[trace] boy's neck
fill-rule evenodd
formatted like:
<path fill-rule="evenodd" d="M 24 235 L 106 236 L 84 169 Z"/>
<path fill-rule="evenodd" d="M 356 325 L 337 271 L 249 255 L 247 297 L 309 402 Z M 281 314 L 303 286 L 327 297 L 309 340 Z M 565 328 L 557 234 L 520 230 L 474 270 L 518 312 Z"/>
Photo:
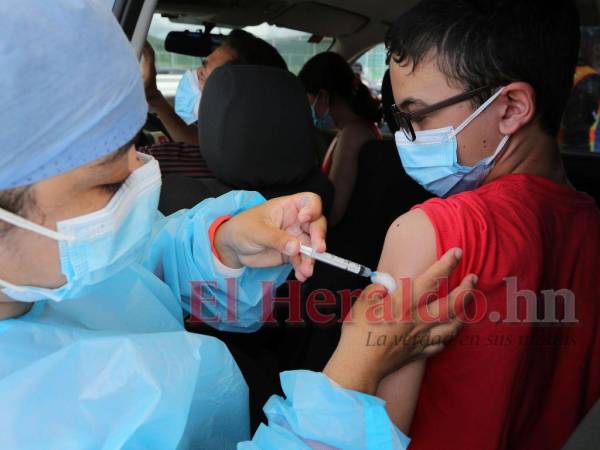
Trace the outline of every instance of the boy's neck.
<path fill-rule="evenodd" d="M 570 185 L 565 171 L 557 141 L 536 127 L 523 130 L 511 137 L 507 144 L 507 148 L 500 157 L 490 175 L 485 179 L 486 184 L 507 174 L 528 174 L 543 177 L 562 185 Z"/>

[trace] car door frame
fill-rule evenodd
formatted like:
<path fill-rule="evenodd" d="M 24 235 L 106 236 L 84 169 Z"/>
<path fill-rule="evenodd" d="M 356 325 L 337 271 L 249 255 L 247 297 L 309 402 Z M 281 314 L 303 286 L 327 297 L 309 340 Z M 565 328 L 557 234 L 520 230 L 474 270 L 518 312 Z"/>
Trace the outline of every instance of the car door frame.
<path fill-rule="evenodd" d="M 124 32 L 130 41 L 137 55 L 140 55 L 149 30 L 153 15 L 155 11 L 158 0 L 116 0 L 113 6 L 113 13 L 120 24 Z"/>

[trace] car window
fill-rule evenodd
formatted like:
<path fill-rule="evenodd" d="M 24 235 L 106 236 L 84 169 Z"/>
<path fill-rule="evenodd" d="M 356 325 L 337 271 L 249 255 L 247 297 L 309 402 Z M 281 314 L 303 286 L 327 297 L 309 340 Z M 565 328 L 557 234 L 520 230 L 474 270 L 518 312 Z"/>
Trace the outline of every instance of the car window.
<path fill-rule="evenodd" d="M 317 54 L 329 50 L 335 41 L 331 38 L 324 38 L 318 43 L 310 43 L 311 34 L 307 33 L 266 24 L 257 26 L 243 28 L 247 31 L 267 41 L 277 49 L 286 61 L 291 72 L 298 74 L 305 63 L 311 58 Z"/>
<path fill-rule="evenodd" d="M 202 59 L 194 57 L 167 52 L 164 48 L 164 42 L 168 33 L 172 31 L 182 31 L 187 30 L 194 31 L 203 27 L 196 24 L 186 24 L 174 23 L 159 14 L 155 14 L 149 30 L 148 40 L 154 49 L 156 55 L 157 79 L 158 87 L 167 98 L 172 98 L 175 94 L 178 83 L 184 71 L 202 65 Z M 319 43 L 310 43 L 311 34 L 265 24 L 257 26 L 246 27 L 245 30 L 267 41 L 277 49 L 286 61 L 290 70 L 296 74 L 311 57 L 330 48 L 335 40 L 331 38 L 323 38 Z M 230 30 L 222 28 L 215 28 L 212 33 L 223 34 L 228 34 Z"/>
<path fill-rule="evenodd" d="M 371 88 L 375 93 L 379 95 L 381 91 L 381 86 L 384 75 L 388 67 L 386 64 L 386 51 L 385 46 L 383 43 L 374 47 L 361 56 L 353 65 L 354 72 L 359 75 L 365 84 Z"/>
<path fill-rule="evenodd" d="M 573 90 L 564 113 L 559 138 L 562 150 L 572 152 L 600 152 L 600 27 L 581 27 L 581 42 L 578 66 L 574 75 Z"/>

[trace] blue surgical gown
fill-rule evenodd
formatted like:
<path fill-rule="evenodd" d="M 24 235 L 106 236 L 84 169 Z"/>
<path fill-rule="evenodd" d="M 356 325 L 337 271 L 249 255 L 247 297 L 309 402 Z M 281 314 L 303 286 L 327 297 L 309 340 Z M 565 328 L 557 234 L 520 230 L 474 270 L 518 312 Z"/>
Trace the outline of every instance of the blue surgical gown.
<path fill-rule="evenodd" d="M 193 209 L 180 212 L 166 218 L 158 214 L 153 235 L 144 259 L 83 292 L 80 298 L 58 303 L 47 301 L 37 302 L 25 316 L 0 322 L 0 449 L 230 449 L 249 438 L 248 388 L 227 347 L 216 338 L 185 332 L 183 325 L 183 311 L 191 309 L 191 281 L 214 281 L 208 290 L 214 301 L 207 303 L 205 314 L 223 317 L 230 302 L 226 293 L 226 278 L 235 276 L 237 287 L 237 320 L 211 324 L 217 328 L 230 331 L 251 332 L 260 326 L 263 281 L 280 285 L 290 272 L 290 267 L 228 271 L 213 258 L 208 237 L 208 228 L 216 218 L 237 213 L 265 201 L 258 193 L 234 192 L 216 199 L 206 200 Z M 264 406 L 270 423 L 261 427 L 252 441 L 239 444 L 239 449 L 311 448 L 315 442 L 323 448 L 405 448 L 408 439 L 389 422 L 381 400 L 337 387 L 322 374 L 299 371 L 281 374 L 286 399 L 275 396 Z"/>

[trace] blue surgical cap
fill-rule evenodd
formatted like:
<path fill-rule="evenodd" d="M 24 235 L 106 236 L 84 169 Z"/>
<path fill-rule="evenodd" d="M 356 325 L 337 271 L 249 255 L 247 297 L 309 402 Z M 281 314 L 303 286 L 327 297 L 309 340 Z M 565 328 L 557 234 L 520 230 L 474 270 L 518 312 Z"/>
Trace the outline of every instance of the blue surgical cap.
<path fill-rule="evenodd" d="M 69 171 L 100 158 L 118 149 L 132 140 L 146 121 L 147 109 L 138 61 L 128 40 L 104 0 L 1 0 L 0 8 L 0 112 L 0 190 L 31 184 Z"/>

